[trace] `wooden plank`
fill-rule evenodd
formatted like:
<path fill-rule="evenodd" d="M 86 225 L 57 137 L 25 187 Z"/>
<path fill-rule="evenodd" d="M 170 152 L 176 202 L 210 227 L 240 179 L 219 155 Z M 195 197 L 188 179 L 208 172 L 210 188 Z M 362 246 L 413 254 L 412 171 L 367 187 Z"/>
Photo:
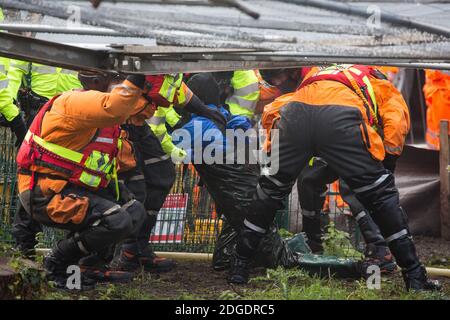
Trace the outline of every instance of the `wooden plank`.
<path fill-rule="evenodd" d="M 449 170 L 450 166 L 449 147 L 449 122 L 445 120 L 440 122 L 440 203 L 441 211 L 440 209 L 441 227 L 441 235 L 445 240 L 450 240 L 450 210 L 449 206 L 450 186 L 450 174 Z"/>

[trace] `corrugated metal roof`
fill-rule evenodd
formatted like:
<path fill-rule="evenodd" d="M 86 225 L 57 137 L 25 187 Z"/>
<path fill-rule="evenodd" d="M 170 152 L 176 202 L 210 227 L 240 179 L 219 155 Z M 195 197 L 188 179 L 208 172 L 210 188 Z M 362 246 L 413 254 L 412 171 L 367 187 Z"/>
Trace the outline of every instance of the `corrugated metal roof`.
<path fill-rule="evenodd" d="M 424 59 L 440 59 L 450 63 L 450 39 L 439 35 L 384 22 L 382 17 L 381 24 L 374 29 L 367 18 L 309 6 L 285 2 L 290 0 L 252 0 L 242 1 L 247 6 L 261 15 L 258 21 L 235 9 L 214 6 L 120 3 L 103 2 L 99 9 L 93 9 L 89 1 L 13 0 L 0 0 L 0 4 L 44 14 L 43 22 L 57 26 L 67 25 L 66 19 L 74 9 L 79 10 L 82 25 L 92 24 L 131 35 L 130 37 L 98 38 L 106 41 L 142 44 L 143 38 L 154 40 L 160 45 L 171 46 L 175 48 L 186 47 L 213 48 L 235 48 L 271 51 L 274 56 L 288 54 L 299 55 L 322 55 L 354 57 L 384 57 Z M 369 1 L 350 4 L 360 9 L 375 6 L 383 11 L 444 29 L 450 30 L 450 3 L 428 3 L 424 4 L 380 1 Z M 46 34 L 42 37 L 48 40 L 61 41 L 63 36 Z M 87 36 L 78 36 L 76 42 L 82 42 Z"/>

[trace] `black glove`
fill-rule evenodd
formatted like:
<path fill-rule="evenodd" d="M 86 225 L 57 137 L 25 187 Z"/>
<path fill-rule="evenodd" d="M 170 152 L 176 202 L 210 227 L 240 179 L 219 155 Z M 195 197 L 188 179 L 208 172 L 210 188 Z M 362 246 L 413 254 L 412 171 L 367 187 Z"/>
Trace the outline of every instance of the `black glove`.
<path fill-rule="evenodd" d="M 394 173 L 396 166 L 397 158 L 398 160 L 399 156 L 386 153 L 385 159 L 382 161 L 384 168 Z"/>
<path fill-rule="evenodd" d="M 145 75 L 141 75 L 140 74 L 136 75 L 130 75 L 125 79 L 131 82 L 138 87 L 143 90 L 144 89 L 145 81 Z"/>
<path fill-rule="evenodd" d="M 189 103 L 186 105 L 184 109 L 189 112 L 194 113 L 200 116 L 203 116 L 212 120 L 219 129 L 224 133 L 226 127 L 227 121 L 224 115 L 217 110 L 213 110 L 208 107 L 194 94 Z"/>
<path fill-rule="evenodd" d="M 12 121 L 9 122 L 9 126 L 16 137 L 16 144 L 15 142 L 16 147 L 19 147 L 22 143 L 23 139 L 24 139 L 27 132 L 27 128 L 20 114 L 19 115 L 15 117 Z"/>

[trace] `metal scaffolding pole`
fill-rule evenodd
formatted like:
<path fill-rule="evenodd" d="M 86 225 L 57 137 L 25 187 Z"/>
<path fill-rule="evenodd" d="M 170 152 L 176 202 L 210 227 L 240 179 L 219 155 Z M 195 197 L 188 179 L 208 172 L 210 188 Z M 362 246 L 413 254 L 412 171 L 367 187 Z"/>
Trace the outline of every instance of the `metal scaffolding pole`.
<path fill-rule="evenodd" d="M 337 12 L 345 14 L 359 16 L 368 18 L 374 13 L 368 12 L 367 8 L 361 8 L 353 6 L 351 4 L 335 2 L 326 0 L 278 0 L 280 1 L 288 3 L 306 6 L 310 6 L 318 8 Z M 421 22 L 383 11 L 380 8 L 380 17 L 381 21 L 404 27 L 417 29 L 417 30 L 450 38 L 450 31 L 448 28 L 436 26 Z"/>
<path fill-rule="evenodd" d="M 103 50 L 99 51 L 82 48 L 6 33 L 0 31 L 0 55 L 77 70 L 114 70 L 129 73 L 158 74 L 167 73 L 190 72 L 226 71 L 246 69 L 284 68 L 311 65 L 321 65 L 333 63 L 349 63 L 373 65 L 385 65 L 414 68 L 450 69 L 450 59 L 443 59 L 392 57 L 340 56 L 293 54 L 274 52 L 248 52 L 236 50 L 215 49 L 205 49 L 201 52 L 196 49 L 179 48 L 163 50 L 158 47 L 137 47 L 133 51 L 133 46 L 117 47 L 107 51 Z"/>
<path fill-rule="evenodd" d="M 130 35 L 125 33 L 118 32 L 114 30 L 85 28 L 61 27 L 57 27 L 48 25 L 26 24 L 12 24 L 0 23 L 0 30 L 10 31 L 17 32 L 36 32 L 66 34 L 86 35 L 101 36 L 108 36 L 125 37 Z"/>

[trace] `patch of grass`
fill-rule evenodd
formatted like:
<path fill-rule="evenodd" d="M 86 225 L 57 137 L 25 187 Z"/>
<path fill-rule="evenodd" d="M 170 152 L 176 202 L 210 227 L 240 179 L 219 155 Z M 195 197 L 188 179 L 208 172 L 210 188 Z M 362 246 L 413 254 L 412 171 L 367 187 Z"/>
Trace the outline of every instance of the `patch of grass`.
<path fill-rule="evenodd" d="M 392 278 L 382 278 L 381 289 L 368 289 L 365 280 L 359 280 L 347 281 L 339 279 L 311 277 L 303 271 L 296 269 L 288 270 L 281 268 L 273 270 L 267 270 L 266 276 L 253 278 L 251 282 L 263 285 L 262 289 L 244 289 L 242 299 L 259 300 L 271 299 L 280 300 L 380 300 L 384 299 L 405 300 L 431 300 L 448 299 L 443 293 L 434 293 L 424 292 L 418 293 L 405 291 L 402 280 L 397 277 Z M 235 297 L 238 299 L 242 297 Z"/>
<path fill-rule="evenodd" d="M 437 255 L 433 255 L 428 259 L 427 266 L 439 268 L 450 268 L 450 256 Z"/>
<path fill-rule="evenodd" d="M 203 300 L 200 296 L 187 292 L 183 292 L 183 293 L 179 295 L 179 296 L 174 299 L 176 300 Z"/>
<path fill-rule="evenodd" d="M 280 228 L 278 231 L 278 232 L 282 238 L 288 238 L 294 236 L 294 234 L 283 228 Z"/>

